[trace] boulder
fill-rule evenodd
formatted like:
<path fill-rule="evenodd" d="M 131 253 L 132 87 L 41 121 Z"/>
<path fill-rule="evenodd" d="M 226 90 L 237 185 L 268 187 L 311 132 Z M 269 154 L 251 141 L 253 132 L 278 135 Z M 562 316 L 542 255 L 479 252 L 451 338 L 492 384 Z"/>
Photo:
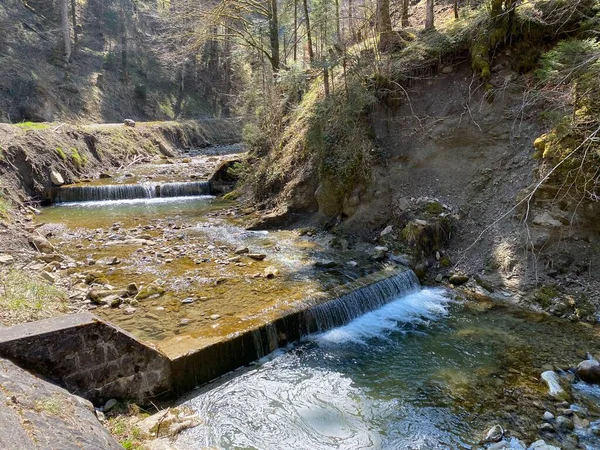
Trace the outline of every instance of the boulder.
<path fill-rule="evenodd" d="M 136 122 L 134 120 L 130 119 L 125 119 L 123 123 L 124 123 L 124 126 L 130 127 L 134 127 L 136 126 Z"/>
<path fill-rule="evenodd" d="M 583 381 L 589 383 L 596 384 L 600 384 L 600 363 L 596 360 L 591 359 L 589 360 L 585 360 L 579 363 L 574 373 Z"/>
<path fill-rule="evenodd" d="M 54 170 L 52 170 L 50 174 L 50 179 L 52 184 L 56 186 L 61 186 L 65 184 L 65 182 L 62 176 L 58 171 Z"/>
<path fill-rule="evenodd" d="M 0 449 L 40 449 L 44 448 L 65 449 L 92 449 L 115 450 L 122 448 L 96 418 L 93 406 L 90 402 L 74 395 L 59 387 L 36 377 L 7 360 L 0 359 L 0 387 L 3 393 L 0 417 L 0 426 L 3 431 L 0 435 Z"/>
<path fill-rule="evenodd" d="M 469 277 L 463 274 L 457 273 L 455 273 L 450 276 L 449 281 L 452 284 L 456 285 L 456 286 L 464 284 L 469 280 Z"/>
<path fill-rule="evenodd" d="M 49 241 L 43 237 L 38 235 L 35 235 L 30 237 L 29 241 L 32 246 L 41 253 L 54 253 L 55 249 Z"/>

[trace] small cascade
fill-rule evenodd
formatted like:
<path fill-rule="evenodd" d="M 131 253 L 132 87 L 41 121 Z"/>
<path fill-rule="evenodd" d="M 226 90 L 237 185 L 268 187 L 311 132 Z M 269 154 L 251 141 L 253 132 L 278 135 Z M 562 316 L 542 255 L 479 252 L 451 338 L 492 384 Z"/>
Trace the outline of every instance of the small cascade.
<path fill-rule="evenodd" d="M 57 189 L 54 196 L 54 203 L 60 203 L 85 202 L 98 201 L 108 201 L 161 198 L 198 196 L 210 194 L 210 186 L 208 181 L 197 182 L 159 183 L 125 184 L 123 185 L 103 185 L 97 186 L 91 185 L 66 187 Z"/>
<path fill-rule="evenodd" d="M 398 274 L 362 287 L 324 303 L 312 307 L 304 312 L 304 319 L 309 333 L 321 332 L 344 325 L 364 314 L 382 307 L 391 301 L 401 296 L 414 292 L 420 288 L 419 280 L 411 269 Z"/>
<path fill-rule="evenodd" d="M 209 182 L 205 181 L 203 182 L 189 182 L 167 183 L 157 185 L 158 192 L 160 197 L 174 197 L 193 196 L 210 195 L 210 189 Z"/>

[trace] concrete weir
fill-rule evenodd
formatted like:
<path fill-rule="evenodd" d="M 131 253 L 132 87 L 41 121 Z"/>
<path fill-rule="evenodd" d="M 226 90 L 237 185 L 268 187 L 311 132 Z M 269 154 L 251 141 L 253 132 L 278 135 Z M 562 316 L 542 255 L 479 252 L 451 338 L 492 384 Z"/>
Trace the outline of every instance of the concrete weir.
<path fill-rule="evenodd" d="M 133 399 L 143 404 L 157 397 L 171 397 L 178 396 L 235 369 L 248 364 L 273 351 L 307 335 L 342 325 L 365 313 L 378 308 L 396 298 L 419 288 L 418 280 L 412 271 L 395 269 L 377 272 L 357 281 L 341 287 L 327 296 L 307 300 L 293 310 L 283 310 L 279 316 L 268 323 L 251 329 L 241 330 L 209 345 L 194 346 L 194 340 L 186 341 L 185 345 L 158 349 L 144 343 L 117 327 L 101 320 L 89 313 L 81 313 L 12 327 L 0 331 L 0 356 L 11 360 L 22 367 L 65 387 L 72 392 L 97 403 L 103 402 L 109 398 Z"/>

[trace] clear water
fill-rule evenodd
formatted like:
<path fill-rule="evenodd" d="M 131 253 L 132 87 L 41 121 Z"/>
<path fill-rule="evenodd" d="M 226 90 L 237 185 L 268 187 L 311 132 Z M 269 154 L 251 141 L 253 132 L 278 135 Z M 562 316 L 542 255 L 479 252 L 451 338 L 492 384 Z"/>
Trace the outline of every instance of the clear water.
<path fill-rule="evenodd" d="M 569 365 L 576 361 L 581 339 L 597 337 L 595 331 L 568 324 L 564 330 L 557 331 L 557 323 L 552 319 L 491 305 L 455 303 L 441 290 L 426 289 L 395 301 L 344 326 L 311 338 L 285 353 L 274 354 L 249 369 L 241 370 L 194 393 L 184 404 L 196 410 L 205 421 L 204 425 L 184 432 L 175 444 L 183 450 L 211 448 L 217 449 L 312 450 L 347 449 L 474 449 L 489 426 L 500 423 L 518 437 L 530 442 L 538 438 L 537 431 L 544 409 L 554 407 L 539 376 L 543 364 Z"/>

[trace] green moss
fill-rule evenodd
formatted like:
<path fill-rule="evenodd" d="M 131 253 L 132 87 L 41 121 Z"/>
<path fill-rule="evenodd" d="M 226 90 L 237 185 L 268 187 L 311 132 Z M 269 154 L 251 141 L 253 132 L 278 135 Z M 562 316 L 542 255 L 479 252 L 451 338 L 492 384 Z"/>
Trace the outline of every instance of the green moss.
<path fill-rule="evenodd" d="M 50 125 L 46 123 L 41 123 L 28 121 L 24 121 L 15 125 L 24 130 L 38 130 L 45 129 L 49 128 Z"/>
<path fill-rule="evenodd" d="M 58 156 L 64 161 L 66 161 L 66 155 L 63 149 L 60 146 L 55 149 L 55 150 Z"/>
<path fill-rule="evenodd" d="M 559 296 L 560 294 L 555 285 L 549 285 L 542 286 L 533 293 L 533 300 L 537 303 L 544 308 L 546 308 L 552 305 L 552 300 Z"/>
<path fill-rule="evenodd" d="M 430 202 L 426 204 L 425 208 L 427 212 L 434 215 L 438 215 L 442 213 L 443 211 L 443 206 L 438 202 Z"/>
<path fill-rule="evenodd" d="M 0 218 L 3 219 L 8 219 L 10 216 L 10 207 L 8 201 L 2 197 L 1 193 L 0 195 Z"/>
<path fill-rule="evenodd" d="M 449 258 L 446 256 L 442 256 L 439 261 L 441 267 L 447 268 L 451 266 L 451 262 Z"/>
<path fill-rule="evenodd" d="M 223 199 L 226 200 L 236 200 L 241 194 L 242 193 L 238 190 L 234 190 L 230 192 L 223 195 Z"/>
<path fill-rule="evenodd" d="M 87 158 L 81 156 L 76 148 L 72 147 L 74 148 L 71 148 L 71 159 L 73 163 L 77 169 L 81 169 L 87 162 Z"/>

